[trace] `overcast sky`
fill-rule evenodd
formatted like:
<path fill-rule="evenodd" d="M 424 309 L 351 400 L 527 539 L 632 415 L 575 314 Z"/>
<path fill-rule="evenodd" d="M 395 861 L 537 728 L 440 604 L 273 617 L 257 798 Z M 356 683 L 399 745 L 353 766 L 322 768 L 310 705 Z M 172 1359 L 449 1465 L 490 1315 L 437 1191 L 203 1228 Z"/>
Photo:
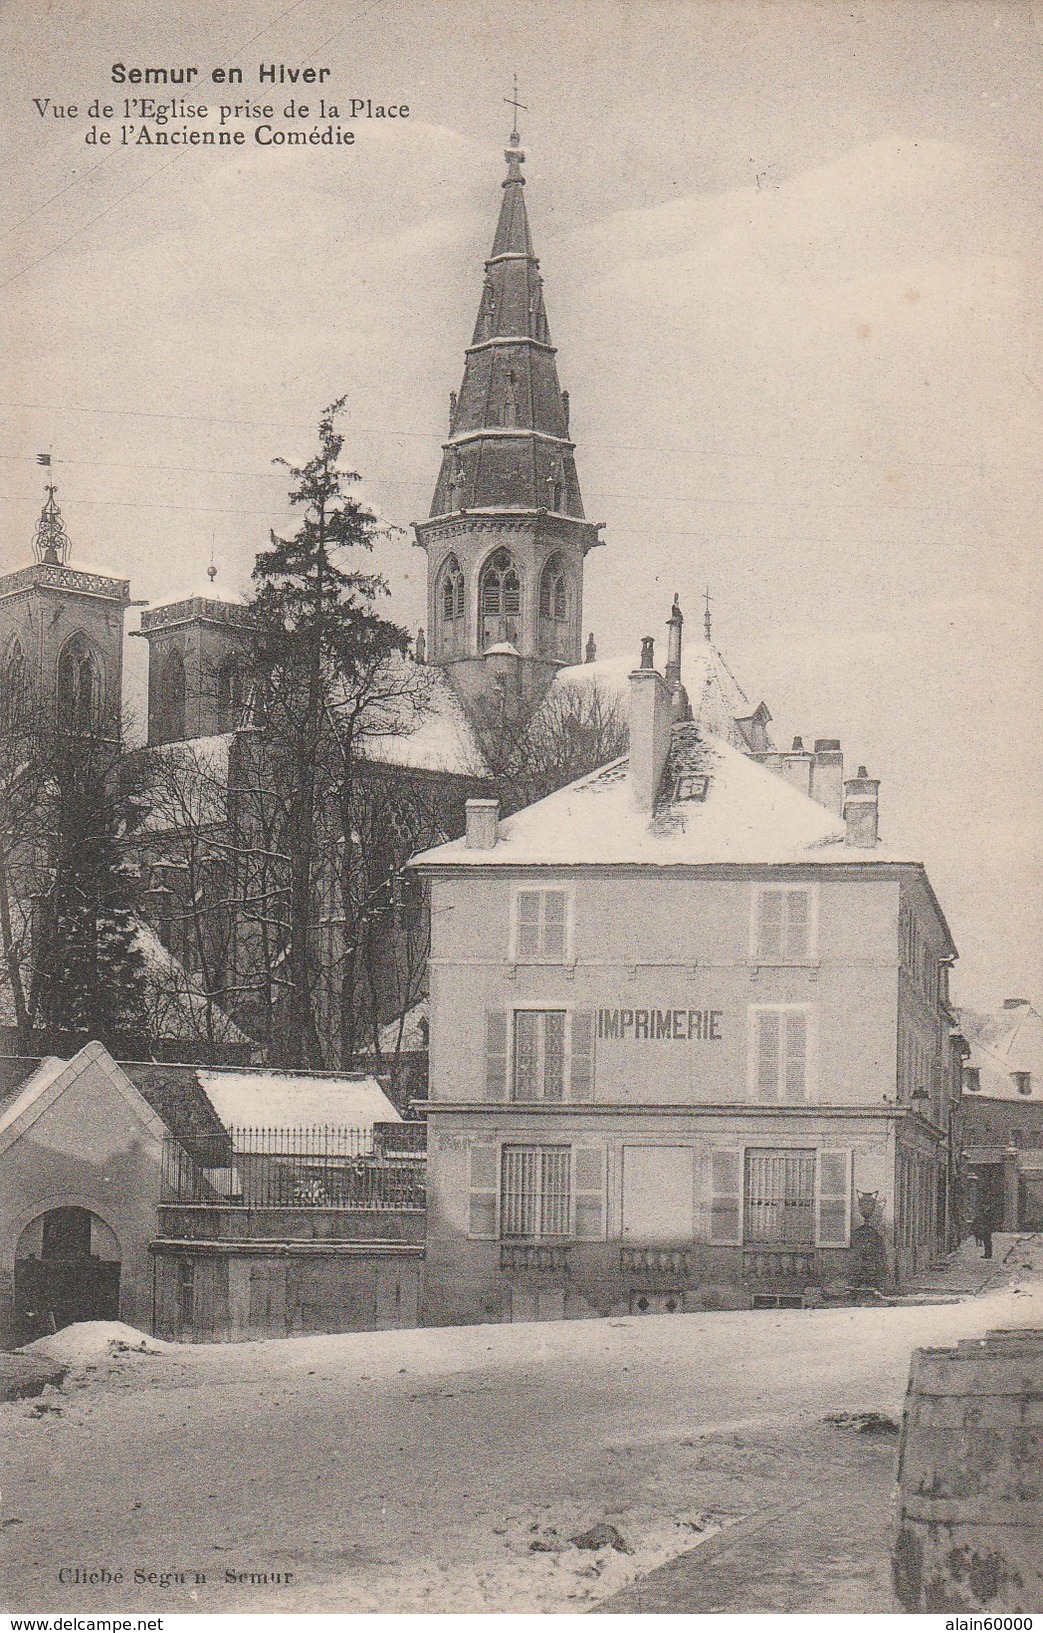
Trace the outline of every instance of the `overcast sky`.
<path fill-rule="evenodd" d="M 675 590 L 695 627 L 709 582 L 718 643 L 752 700 L 767 700 L 777 738 L 840 736 L 849 760 L 881 778 L 882 833 L 923 856 L 962 952 L 955 993 L 976 1006 L 1023 994 L 1042 1000 L 1043 612 L 1039 543 L 1043 473 L 1040 339 L 1043 140 L 1040 12 L 1032 4 L 902 0 L 743 4 L 725 0 L 479 4 L 408 0 L 206 0 L 8 2 L 2 7 L 7 309 L 0 472 L 3 569 L 26 561 L 42 491 L 35 453 L 53 447 L 74 558 L 131 578 L 133 595 L 154 603 L 202 589 L 213 550 L 220 592 L 245 586 L 255 553 L 287 515 L 273 455 L 307 455 L 321 408 L 346 393 L 347 453 L 379 513 L 404 528 L 430 506 L 451 389 L 458 386 L 499 201 L 511 74 L 519 76 L 529 209 L 589 517 L 605 523 L 606 548 L 589 558 L 584 621 L 606 656 L 660 633 Z M 257 86 L 259 62 L 330 67 L 323 92 L 358 136 L 351 146 L 236 149 L 87 146 L 89 100 L 119 101 L 110 66 L 200 67 L 190 101 L 317 101 L 317 91 Z M 383 553 L 397 617 L 423 623 L 424 559 L 404 535 Z M 349 97 L 410 106 L 409 119 L 347 121 Z M 244 67 L 242 88 L 202 84 L 218 65 Z M 33 97 L 80 107 L 78 120 L 39 116 Z M 131 690 L 140 691 L 143 642 L 129 642 Z"/>

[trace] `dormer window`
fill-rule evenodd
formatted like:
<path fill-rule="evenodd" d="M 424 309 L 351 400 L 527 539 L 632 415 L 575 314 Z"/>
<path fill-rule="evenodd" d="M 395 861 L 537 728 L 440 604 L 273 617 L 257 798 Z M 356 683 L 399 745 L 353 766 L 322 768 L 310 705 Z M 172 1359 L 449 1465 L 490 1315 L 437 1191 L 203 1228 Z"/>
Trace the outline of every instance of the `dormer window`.
<path fill-rule="evenodd" d="M 1023 1071 L 1018 1071 L 1011 1074 L 1012 1081 L 1019 1095 L 1028 1096 L 1031 1094 L 1031 1073 Z"/>
<path fill-rule="evenodd" d="M 676 778 L 674 797 L 675 801 L 705 801 L 708 793 L 709 781 L 709 776 L 702 774 L 683 773 Z"/>

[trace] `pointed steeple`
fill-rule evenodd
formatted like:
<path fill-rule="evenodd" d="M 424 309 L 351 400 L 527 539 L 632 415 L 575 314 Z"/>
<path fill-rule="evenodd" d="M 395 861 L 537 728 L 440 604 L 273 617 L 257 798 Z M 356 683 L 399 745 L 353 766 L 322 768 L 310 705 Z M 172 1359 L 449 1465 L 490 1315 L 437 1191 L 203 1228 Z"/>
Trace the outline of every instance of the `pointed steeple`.
<path fill-rule="evenodd" d="M 584 556 L 600 542 L 600 525 L 585 520 L 569 426 L 569 397 L 561 390 L 544 302 L 543 285 L 528 223 L 522 168 L 525 158 L 515 123 L 505 154 L 507 164 L 499 213 L 459 392 L 450 394 L 450 423 L 429 518 L 415 525 L 416 540 L 428 553 L 428 662 L 447 665 L 460 693 L 471 700 L 506 686 L 544 687 L 557 667 L 580 659 Z"/>
<path fill-rule="evenodd" d="M 488 507 L 551 512 L 581 519 L 584 513 L 569 430 L 567 396 L 560 388 L 543 295 L 543 282 L 533 248 L 525 201 L 524 154 L 516 129 L 505 152 L 508 170 L 502 185 L 502 200 L 461 387 L 457 396 L 431 512 L 432 517 Z"/>

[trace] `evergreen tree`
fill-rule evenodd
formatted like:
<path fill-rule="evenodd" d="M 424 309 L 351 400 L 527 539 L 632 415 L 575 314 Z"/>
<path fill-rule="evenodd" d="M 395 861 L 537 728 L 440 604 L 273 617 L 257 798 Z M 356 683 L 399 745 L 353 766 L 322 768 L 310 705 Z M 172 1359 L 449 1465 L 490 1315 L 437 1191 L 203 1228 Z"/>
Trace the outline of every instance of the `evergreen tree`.
<path fill-rule="evenodd" d="M 319 451 L 303 466 L 284 464 L 292 480 L 289 501 L 304 512 L 300 526 L 290 538 L 271 533 L 270 548 L 258 556 L 253 575 L 257 590 L 252 608 L 259 632 L 256 655 L 258 712 L 263 725 L 268 773 L 275 767 L 284 819 L 279 826 L 285 876 L 256 908 L 260 933 L 279 945 L 271 967 L 281 995 L 276 1051 L 288 1065 L 313 1066 L 323 1063 L 315 997 L 321 955 L 317 946 L 320 880 L 330 875 L 330 811 L 339 819 L 339 849 L 344 869 L 352 868 L 353 828 L 351 813 L 361 745 L 379 710 L 402 681 L 389 680 L 389 663 L 408 651 L 407 633 L 380 615 L 374 603 L 389 592 L 381 574 L 356 566 L 358 550 L 371 551 L 382 531 L 375 516 L 347 491 L 360 477 L 337 466 L 344 442 L 334 423 L 343 398 L 326 409 L 319 423 Z M 344 932 L 353 944 L 351 925 Z"/>
<path fill-rule="evenodd" d="M 91 736 L 60 734 L 46 746 L 48 765 L 41 807 L 44 868 L 33 917 L 33 967 L 30 1008 L 37 1024 L 56 1040 L 69 1035 L 81 1041 L 98 1040 L 115 1052 L 147 1050 L 147 968 L 139 944 L 135 914 L 137 882 L 123 855 L 123 840 L 138 811 L 118 746 Z"/>

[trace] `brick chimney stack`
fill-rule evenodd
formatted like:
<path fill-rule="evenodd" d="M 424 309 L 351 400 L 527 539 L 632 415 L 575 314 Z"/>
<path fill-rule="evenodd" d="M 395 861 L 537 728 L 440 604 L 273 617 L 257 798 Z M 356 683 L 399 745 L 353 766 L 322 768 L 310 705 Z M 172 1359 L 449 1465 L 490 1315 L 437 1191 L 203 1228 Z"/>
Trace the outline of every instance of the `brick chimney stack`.
<path fill-rule="evenodd" d="M 652 637 L 643 637 L 642 643 L 641 666 L 630 674 L 630 732 L 628 776 L 632 802 L 638 811 L 652 811 L 669 750 L 673 715 L 673 688 L 654 666 L 654 643 Z"/>
<path fill-rule="evenodd" d="M 879 780 L 868 777 L 866 766 L 859 766 L 857 776 L 844 782 L 843 816 L 846 826 L 846 844 L 862 849 L 874 849 L 878 840 L 878 806 Z"/>
<path fill-rule="evenodd" d="M 494 848 L 497 842 L 500 809 L 498 799 L 473 798 L 466 801 L 466 819 L 465 842 L 468 849 L 486 850 Z"/>

